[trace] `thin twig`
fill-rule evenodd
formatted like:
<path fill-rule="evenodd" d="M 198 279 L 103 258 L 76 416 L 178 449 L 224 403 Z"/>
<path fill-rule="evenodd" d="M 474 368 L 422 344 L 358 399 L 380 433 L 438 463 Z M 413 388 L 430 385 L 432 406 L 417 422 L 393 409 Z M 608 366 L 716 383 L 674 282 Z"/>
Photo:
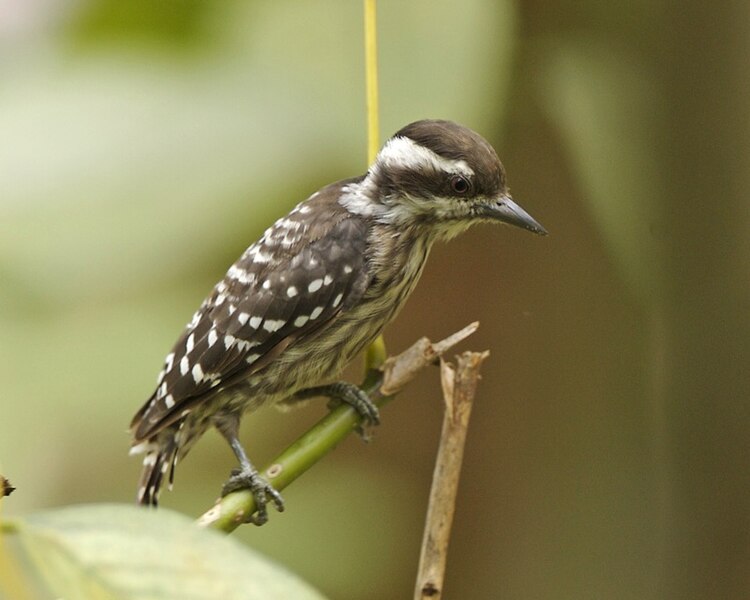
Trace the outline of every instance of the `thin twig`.
<path fill-rule="evenodd" d="M 377 59 L 377 0 L 364 0 L 364 47 L 365 69 L 365 86 L 367 125 L 367 166 L 373 164 L 379 151 L 380 143 L 378 74 Z M 383 336 L 379 335 L 367 348 L 365 354 L 365 369 L 378 369 L 387 357 L 387 352 Z"/>
<path fill-rule="evenodd" d="M 441 359 L 441 380 L 445 404 L 445 409 L 440 442 L 433 478 L 415 591 L 414 600 L 439 600 L 442 595 L 447 553 L 455 507 L 455 503 L 467 430 L 481 365 L 490 352 L 467 352 L 457 357 L 457 368 Z"/>
<path fill-rule="evenodd" d="M 376 22 L 377 6 L 377 0 L 364 0 L 364 26 L 365 60 L 366 96 L 367 114 L 368 152 L 368 164 L 373 164 L 379 149 L 379 111 L 377 53 L 377 26 Z"/>
<path fill-rule="evenodd" d="M 342 405 L 331 412 L 299 438 L 265 469 L 260 472 L 278 491 L 282 490 L 329 452 L 359 425 L 361 418 L 350 406 Z M 424 368 L 432 364 L 445 352 L 476 331 L 479 323 L 473 323 L 442 341 L 433 344 L 426 338 L 420 339 L 411 347 L 399 355 L 388 359 L 384 364 L 381 371 L 374 371 L 366 378 L 363 388 L 376 405 L 381 406 L 391 399 L 400 391 Z M 220 530 L 228 533 L 247 520 L 256 510 L 254 497 L 249 490 L 239 490 L 219 499 L 216 504 L 199 518 L 198 524 Z"/>

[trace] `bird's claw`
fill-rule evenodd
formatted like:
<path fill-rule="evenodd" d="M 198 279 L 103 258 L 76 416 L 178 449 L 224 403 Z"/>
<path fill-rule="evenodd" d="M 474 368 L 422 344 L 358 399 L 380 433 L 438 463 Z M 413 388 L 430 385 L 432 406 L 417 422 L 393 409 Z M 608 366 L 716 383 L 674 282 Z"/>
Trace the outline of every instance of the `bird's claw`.
<path fill-rule="evenodd" d="M 332 410 L 336 408 L 342 403 L 349 405 L 364 419 L 364 425 L 376 426 L 380 423 L 379 409 L 372 401 L 367 394 L 356 385 L 345 382 L 339 382 L 331 385 L 329 390 L 330 396 L 328 407 Z"/>
<path fill-rule="evenodd" d="M 221 495 L 223 497 L 235 491 L 246 489 L 252 493 L 256 504 L 256 512 L 249 516 L 245 521 L 259 526 L 265 524 L 268 520 L 267 504 L 271 501 L 278 512 L 284 512 L 284 502 L 281 494 L 254 469 L 234 469 L 222 488 Z"/>

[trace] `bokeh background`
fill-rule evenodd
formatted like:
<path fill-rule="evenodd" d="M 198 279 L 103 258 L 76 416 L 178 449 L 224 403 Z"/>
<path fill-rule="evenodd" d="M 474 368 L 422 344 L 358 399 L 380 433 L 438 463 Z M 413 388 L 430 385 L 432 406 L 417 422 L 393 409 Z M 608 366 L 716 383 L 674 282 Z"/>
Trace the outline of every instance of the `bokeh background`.
<path fill-rule="evenodd" d="M 750 597 L 750 202 L 750 5 L 742 2 L 511 0 L 380 0 L 379 25 L 383 137 L 418 117 L 449 118 L 473 127 L 493 142 L 506 166 L 515 198 L 551 232 L 545 239 L 507 228 L 481 227 L 435 250 L 419 287 L 386 338 L 392 352 L 425 335 L 437 340 L 475 319 L 483 325 L 464 348 L 489 350 L 470 431 L 447 576 L 446 599 L 736 599 Z M 361 1 L 1 0 L 0 16 L 0 470 L 18 489 L 2 506 L 7 516 L 76 503 L 133 501 L 140 460 L 127 457 L 129 418 L 150 393 L 161 361 L 194 309 L 231 262 L 274 220 L 320 186 L 366 169 Z M 297 572 L 332 598 L 410 598 L 442 411 L 437 370 L 423 375 L 388 409 L 371 445 L 352 439 L 284 493 L 289 510 L 259 530 L 247 526 L 236 536 Z M 226 446 L 211 432 L 179 468 L 175 492 L 163 494 L 163 505 L 196 516 L 211 504 L 234 461 Z M 324 412 L 322 402 L 288 415 L 269 410 L 245 420 L 242 436 L 258 464 L 269 460 Z"/>

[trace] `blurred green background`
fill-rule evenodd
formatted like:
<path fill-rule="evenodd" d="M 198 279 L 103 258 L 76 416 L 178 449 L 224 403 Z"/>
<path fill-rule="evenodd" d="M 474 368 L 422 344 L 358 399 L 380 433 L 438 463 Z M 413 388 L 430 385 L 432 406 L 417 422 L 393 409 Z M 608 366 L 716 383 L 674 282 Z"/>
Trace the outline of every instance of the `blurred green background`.
<path fill-rule="evenodd" d="M 594 1 L 380 0 L 379 19 L 382 136 L 424 116 L 454 119 L 478 130 L 495 145 L 508 170 L 514 196 L 552 235 L 542 240 L 519 230 L 483 227 L 435 250 L 420 285 L 386 338 L 391 351 L 400 351 L 422 334 L 437 340 L 475 319 L 483 326 L 464 348 L 489 349 L 468 442 L 447 576 L 446 598 L 579 599 L 747 598 L 750 593 L 750 231 L 750 4 L 667 0 L 604 3 Z M 319 186 L 366 170 L 361 1 L 6 0 L 0 6 L 0 470 L 19 489 L 2 504 L 6 516 L 82 502 L 133 501 L 140 460 L 128 457 L 128 420 L 149 394 L 166 352 L 203 297 L 231 263 L 270 223 Z M 336 598 L 410 598 L 442 410 L 437 371 L 423 375 L 385 413 L 372 445 L 352 439 L 284 493 L 289 509 L 260 530 L 248 526 L 235 534 Z M 226 445 L 210 432 L 179 468 L 175 492 L 163 494 L 163 505 L 196 516 L 211 504 L 234 461 Z M 325 412 L 322 403 L 287 415 L 268 410 L 245 420 L 242 437 L 258 464 L 268 460 Z"/>

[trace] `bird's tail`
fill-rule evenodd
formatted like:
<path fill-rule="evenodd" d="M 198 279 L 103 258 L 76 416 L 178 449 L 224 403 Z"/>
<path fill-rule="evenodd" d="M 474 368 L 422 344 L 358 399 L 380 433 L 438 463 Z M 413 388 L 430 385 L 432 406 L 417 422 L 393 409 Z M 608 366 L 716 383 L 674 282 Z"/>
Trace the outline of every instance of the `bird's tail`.
<path fill-rule="evenodd" d="M 164 477 L 168 474 L 168 483 L 170 490 L 173 484 L 175 467 L 178 457 L 179 446 L 176 439 L 176 431 L 165 431 L 160 433 L 158 439 L 134 446 L 131 450 L 131 455 L 145 451 L 145 455 L 143 459 L 143 466 L 137 493 L 137 502 L 142 505 L 157 506 L 159 493 Z"/>

